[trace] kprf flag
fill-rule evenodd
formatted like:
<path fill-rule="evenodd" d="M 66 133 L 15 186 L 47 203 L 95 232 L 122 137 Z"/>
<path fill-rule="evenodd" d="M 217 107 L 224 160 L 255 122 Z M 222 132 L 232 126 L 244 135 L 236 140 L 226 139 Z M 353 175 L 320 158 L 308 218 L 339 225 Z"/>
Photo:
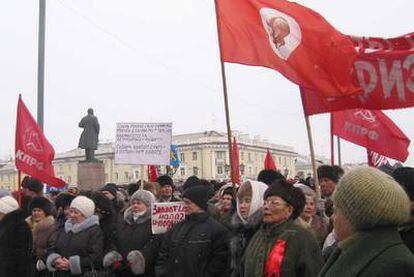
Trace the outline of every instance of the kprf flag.
<path fill-rule="evenodd" d="M 301 94 L 305 114 L 309 115 L 342 110 L 360 108 L 372 110 L 396 109 L 410 107 L 414 107 L 414 34 L 408 34 L 400 37 L 387 39 L 383 38 L 365 38 L 353 37 L 353 41 L 358 52 L 358 56 L 353 65 L 353 71 L 360 86 L 363 90 L 363 94 L 355 96 L 331 97 L 323 97 L 319 92 L 302 87 Z"/>
<path fill-rule="evenodd" d="M 266 157 L 264 163 L 264 169 L 267 170 L 275 170 L 277 169 L 274 161 L 271 154 L 269 148 L 267 151 Z"/>
<path fill-rule="evenodd" d="M 235 184 L 240 184 L 240 173 L 239 158 L 239 154 L 237 142 L 236 137 L 234 137 L 232 148 L 232 157 L 233 168 L 234 180 Z"/>
<path fill-rule="evenodd" d="M 293 2 L 282 0 L 216 0 L 217 15 L 220 43 L 221 61 L 256 66 L 264 66 L 278 71 L 294 83 L 317 92 L 324 96 L 338 96 L 360 94 L 361 90 L 357 84 L 355 77 L 350 73 L 357 53 L 350 38 L 342 34 L 333 27 L 320 15 L 314 11 Z"/>
<path fill-rule="evenodd" d="M 409 138 L 405 135 L 395 123 L 381 111 L 373 111 L 361 109 L 353 109 L 349 110 L 336 112 L 331 113 L 332 119 L 331 118 L 332 126 L 331 130 L 333 134 L 346 140 L 371 150 L 381 155 L 403 162 L 408 158 L 408 149 L 410 142 Z"/>
<path fill-rule="evenodd" d="M 48 185 L 60 188 L 65 186 L 65 182 L 62 180 L 55 177 L 52 163 L 55 153 L 53 148 L 44 135 L 41 129 L 30 113 L 20 97 L 19 96 L 17 111 L 17 118 L 15 140 L 15 162 L 16 168 L 22 172 L 35 178 Z"/>
<path fill-rule="evenodd" d="M 388 165 L 389 163 L 388 159 L 384 156 L 372 151 L 368 149 L 367 150 L 368 160 L 368 164 L 369 166 L 378 168 L 383 165 Z"/>

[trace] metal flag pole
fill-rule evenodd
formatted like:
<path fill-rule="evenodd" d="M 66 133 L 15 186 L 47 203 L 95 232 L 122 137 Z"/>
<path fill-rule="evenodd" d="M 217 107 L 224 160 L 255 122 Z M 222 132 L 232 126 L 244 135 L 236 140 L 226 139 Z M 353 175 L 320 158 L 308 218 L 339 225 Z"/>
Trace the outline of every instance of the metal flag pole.
<path fill-rule="evenodd" d="M 341 150 L 341 141 L 339 137 L 337 137 L 337 146 L 338 160 L 338 164 L 341 168 L 342 166 Z"/>
<path fill-rule="evenodd" d="M 38 78 L 37 87 L 38 91 L 37 104 L 37 118 L 38 124 L 43 131 L 44 125 L 44 72 L 45 50 L 45 22 L 46 18 L 45 15 L 46 9 L 46 5 L 45 0 L 39 0 L 39 22 L 38 45 Z"/>
<path fill-rule="evenodd" d="M 330 115 L 330 140 L 331 156 L 331 165 L 333 166 L 335 163 L 335 159 L 334 142 L 333 125 L 333 117 L 331 112 Z"/>
<path fill-rule="evenodd" d="M 223 90 L 224 100 L 225 112 L 226 118 L 227 134 L 229 154 L 229 158 L 231 177 L 231 181 L 234 188 L 235 186 L 234 175 L 235 175 L 233 163 L 232 142 L 231 140 L 232 136 L 231 128 L 230 123 L 230 116 L 228 100 L 227 86 L 225 70 L 224 62 L 223 61 L 221 51 L 222 46 L 221 44 L 219 24 L 219 18 L 217 4 L 217 0 L 214 1 L 215 5 L 216 19 L 217 26 L 217 30 L 219 46 L 220 58 L 221 70 Z"/>

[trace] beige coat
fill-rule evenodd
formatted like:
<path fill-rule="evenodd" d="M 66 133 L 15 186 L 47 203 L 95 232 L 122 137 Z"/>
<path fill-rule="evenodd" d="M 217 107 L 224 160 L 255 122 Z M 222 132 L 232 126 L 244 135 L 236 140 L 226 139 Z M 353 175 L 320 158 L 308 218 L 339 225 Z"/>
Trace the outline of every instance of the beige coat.
<path fill-rule="evenodd" d="M 45 261 L 47 256 L 48 242 L 51 237 L 52 234 L 55 230 L 55 221 L 53 217 L 54 216 L 48 216 L 36 224 L 35 224 L 32 230 L 33 238 L 33 252 L 35 253 L 36 257 L 41 259 Z"/>

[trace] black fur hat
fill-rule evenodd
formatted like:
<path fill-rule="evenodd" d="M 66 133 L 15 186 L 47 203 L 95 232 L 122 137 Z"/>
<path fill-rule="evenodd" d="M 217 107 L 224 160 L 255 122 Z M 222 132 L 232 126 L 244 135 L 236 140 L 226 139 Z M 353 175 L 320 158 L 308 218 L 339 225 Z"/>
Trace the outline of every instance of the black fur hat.
<path fill-rule="evenodd" d="M 29 204 L 29 209 L 31 213 L 34 210 L 32 209 L 38 208 L 44 211 L 47 216 L 51 214 L 52 210 L 52 204 L 47 198 L 39 196 L 35 197 L 34 197 Z"/>

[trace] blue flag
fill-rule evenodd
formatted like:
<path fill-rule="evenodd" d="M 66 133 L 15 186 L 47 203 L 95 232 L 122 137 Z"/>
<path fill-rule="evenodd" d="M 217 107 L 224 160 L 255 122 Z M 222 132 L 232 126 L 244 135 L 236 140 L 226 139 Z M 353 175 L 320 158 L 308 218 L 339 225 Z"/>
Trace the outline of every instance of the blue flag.
<path fill-rule="evenodd" d="M 180 162 L 177 151 L 177 145 L 171 145 L 170 156 L 170 166 L 175 167 L 173 168 L 178 168 L 180 164 Z"/>

